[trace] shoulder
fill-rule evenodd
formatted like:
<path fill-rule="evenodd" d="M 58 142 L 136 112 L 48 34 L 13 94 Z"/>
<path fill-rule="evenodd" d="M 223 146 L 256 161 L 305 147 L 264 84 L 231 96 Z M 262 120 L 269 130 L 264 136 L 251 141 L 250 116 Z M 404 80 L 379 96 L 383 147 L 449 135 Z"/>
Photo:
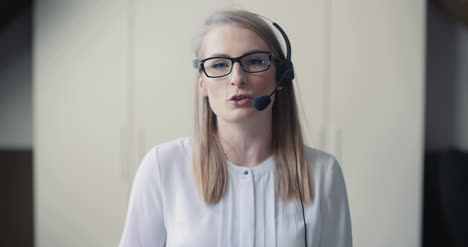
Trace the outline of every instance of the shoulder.
<path fill-rule="evenodd" d="M 132 187 L 132 198 L 130 202 L 141 201 L 137 203 L 153 202 L 157 204 L 156 200 L 163 201 L 171 198 L 171 195 L 175 195 L 174 190 L 187 187 L 187 191 L 194 186 L 190 176 L 191 160 L 191 137 L 185 137 L 157 145 L 149 150 L 141 162 L 136 172 Z"/>
<path fill-rule="evenodd" d="M 171 141 L 159 144 L 155 146 L 148 152 L 147 157 L 150 157 L 157 167 L 161 176 L 169 175 L 168 173 L 176 172 L 182 167 L 188 167 L 191 162 L 192 152 L 192 144 L 193 142 L 192 137 L 183 137 Z"/>
<path fill-rule="evenodd" d="M 318 149 L 307 146 L 305 146 L 304 150 L 305 158 L 310 167 L 313 176 L 315 181 L 322 184 L 327 181 L 323 180 L 330 180 L 330 179 L 334 180 L 336 176 L 342 177 L 342 172 L 341 167 L 339 163 L 336 158 L 332 154 L 322 151 Z"/>
<path fill-rule="evenodd" d="M 321 150 L 307 146 L 305 146 L 304 151 L 305 158 L 312 170 L 325 172 L 332 166 L 336 163 L 337 163 L 335 157 L 331 154 Z"/>
<path fill-rule="evenodd" d="M 341 167 L 336 158 L 331 154 L 309 147 L 305 147 L 305 155 L 310 165 L 313 174 L 315 190 L 315 201 L 319 211 L 316 212 L 321 219 L 321 229 L 320 240 L 321 246 L 352 246 L 351 220 L 346 186 Z M 308 217 L 310 220 L 312 216 L 318 216 L 311 213 Z"/>
<path fill-rule="evenodd" d="M 167 160 L 186 156 L 187 154 L 191 154 L 192 148 L 192 137 L 188 136 L 189 137 L 183 137 L 167 142 L 156 145 L 151 148 L 146 154 L 144 159 L 151 159 L 155 162 L 159 162 Z"/>
<path fill-rule="evenodd" d="M 156 152 L 159 159 L 168 157 L 172 157 L 173 158 L 177 156 L 186 154 L 191 152 L 192 150 L 192 144 L 193 142 L 192 137 L 188 136 L 189 137 L 183 137 L 164 143 L 156 145 L 151 151 Z"/>

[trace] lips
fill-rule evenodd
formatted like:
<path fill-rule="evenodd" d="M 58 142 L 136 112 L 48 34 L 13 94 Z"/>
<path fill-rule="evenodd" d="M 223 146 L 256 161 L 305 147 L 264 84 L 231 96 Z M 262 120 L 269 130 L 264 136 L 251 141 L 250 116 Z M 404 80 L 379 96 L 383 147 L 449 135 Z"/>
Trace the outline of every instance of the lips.
<path fill-rule="evenodd" d="M 229 102 L 235 106 L 247 106 L 252 105 L 251 101 L 252 97 L 246 94 L 238 94 L 234 95 L 229 98 Z"/>
<path fill-rule="evenodd" d="M 236 94 L 229 98 L 230 101 L 237 101 L 247 99 L 252 99 L 252 97 L 246 94 Z"/>

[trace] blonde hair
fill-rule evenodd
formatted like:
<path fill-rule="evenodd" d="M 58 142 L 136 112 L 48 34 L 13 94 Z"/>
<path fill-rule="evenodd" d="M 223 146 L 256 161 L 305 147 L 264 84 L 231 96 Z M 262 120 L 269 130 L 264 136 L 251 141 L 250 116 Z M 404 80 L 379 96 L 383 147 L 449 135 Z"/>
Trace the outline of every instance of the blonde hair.
<path fill-rule="evenodd" d="M 279 198 L 286 200 L 301 200 L 297 184 L 295 156 L 292 134 L 294 138 L 297 155 L 298 172 L 303 200 L 306 204 L 312 202 L 314 196 L 311 172 L 305 158 L 303 138 L 299 120 L 293 83 L 289 81 L 290 87 L 284 88 L 276 95 L 272 109 L 272 150 L 275 163 L 276 179 L 276 192 Z M 227 190 L 229 178 L 226 157 L 217 135 L 217 118 L 211 108 L 208 98 L 204 97 L 200 100 L 197 89 L 195 91 L 195 107 L 193 163 L 194 173 L 197 183 L 198 192 L 205 202 L 209 204 L 215 204 L 219 202 Z M 285 55 L 275 34 L 268 24 L 256 14 L 241 10 L 222 10 L 214 13 L 206 20 L 201 31 L 194 39 L 193 48 L 196 58 L 200 59 L 200 50 L 204 36 L 215 24 L 224 24 L 245 27 L 253 31 L 267 43 L 274 55 L 274 65 L 285 60 Z"/>

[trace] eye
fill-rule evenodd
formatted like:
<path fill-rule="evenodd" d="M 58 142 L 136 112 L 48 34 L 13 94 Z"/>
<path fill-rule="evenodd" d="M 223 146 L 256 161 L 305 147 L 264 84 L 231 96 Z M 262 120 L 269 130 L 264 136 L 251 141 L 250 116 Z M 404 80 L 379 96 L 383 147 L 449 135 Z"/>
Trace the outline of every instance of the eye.
<path fill-rule="evenodd" d="M 229 67 L 229 64 L 225 61 L 216 61 L 211 64 L 210 63 L 210 67 L 211 69 L 220 70 L 224 70 Z"/>
<path fill-rule="evenodd" d="M 267 60 L 257 56 L 254 56 L 247 59 L 246 59 L 243 65 L 244 69 L 249 72 L 253 72 L 262 71 L 266 69 L 269 65 Z"/>
<path fill-rule="evenodd" d="M 245 71 L 254 73 L 256 72 L 260 72 L 265 70 L 268 69 L 270 62 L 268 53 L 264 52 L 259 52 L 257 53 L 251 54 L 244 57 L 241 62 Z"/>
<path fill-rule="evenodd" d="M 266 61 L 262 59 L 258 58 L 252 58 L 248 60 L 247 63 L 248 66 L 257 65 L 261 65 L 265 63 Z"/>

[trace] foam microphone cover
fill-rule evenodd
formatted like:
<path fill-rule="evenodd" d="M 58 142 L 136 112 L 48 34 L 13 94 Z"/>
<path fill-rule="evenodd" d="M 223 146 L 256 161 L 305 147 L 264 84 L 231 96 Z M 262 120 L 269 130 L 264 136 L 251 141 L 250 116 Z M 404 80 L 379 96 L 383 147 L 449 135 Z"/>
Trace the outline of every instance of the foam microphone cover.
<path fill-rule="evenodd" d="M 265 109 L 271 102 L 270 96 L 264 95 L 266 96 L 262 96 L 256 99 L 255 99 L 254 103 L 254 107 L 259 111 L 261 111 Z"/>

